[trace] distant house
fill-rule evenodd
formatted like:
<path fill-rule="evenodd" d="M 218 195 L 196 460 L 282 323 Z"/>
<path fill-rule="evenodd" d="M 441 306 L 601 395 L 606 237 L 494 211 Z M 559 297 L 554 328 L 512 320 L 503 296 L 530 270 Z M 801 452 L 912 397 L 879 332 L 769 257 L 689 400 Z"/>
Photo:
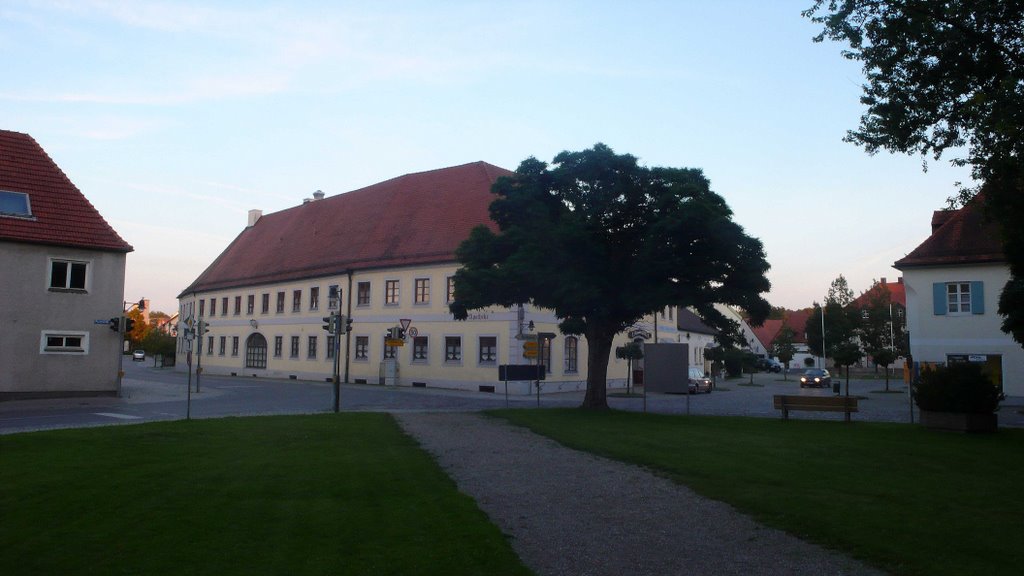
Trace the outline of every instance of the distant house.
<path fill-rule="evenodd" d="M 60 396 L 117 394 L 118 334 L 109 329 L 108 320 L 122 313 L 126 255 L 131 249 L 30 135 L 15 132 L 0 131 L 0 271 L 0 327 L 0 400 Z"/>
<path fill-rule="evenodd" d="M 1010 275 L 1000 241 L 998 227 L 984 215 L 984 196 L 978 196 L 960 210 L 934 212 L 932 220 L 932 235 L 909 254 L 893 265 L 904 273 L 911 355 L 916 369 L 925 364 L 946 364 L 958 362 L 975 362 L 981 364 L 992 379 L 1007 395 L 1024 396 L 1024 349 L 1000 329 L 1001 317 L 997 312 L 999 295 Z"/>
<path fill-rule="evenodd" d="M 887 291 L 892 305 L 890 311 L 892 323 L 905 329 L 906 323 L 906 292 L 903 278 L 898 278 L 897 282 L 893 283 L 887 282 L 887 278 L 883 277 L 878 282 L 854 300 L 852 305 L 862 308 L 868 304 L 874 291 L 881 290 Z M 902 369 L 906 359 L 900 358 L 890 365 L 893 369 Z M 872 359 L 866 355 L 859 364 L 863 366 L 874 366 Z"/>

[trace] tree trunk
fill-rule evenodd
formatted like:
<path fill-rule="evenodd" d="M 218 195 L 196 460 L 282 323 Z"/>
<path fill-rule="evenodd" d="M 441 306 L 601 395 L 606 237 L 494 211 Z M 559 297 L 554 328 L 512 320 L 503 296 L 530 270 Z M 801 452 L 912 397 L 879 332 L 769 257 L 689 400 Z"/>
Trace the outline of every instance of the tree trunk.
<path fill-rule="evenodd" d="M 607 371 L 614 334 L 605 334 L 595 330 L 588 330 L 586 335 L 588 346 L 588 359 L 587 388 L 582 407 L 590 409 L 607 409 Z"/>

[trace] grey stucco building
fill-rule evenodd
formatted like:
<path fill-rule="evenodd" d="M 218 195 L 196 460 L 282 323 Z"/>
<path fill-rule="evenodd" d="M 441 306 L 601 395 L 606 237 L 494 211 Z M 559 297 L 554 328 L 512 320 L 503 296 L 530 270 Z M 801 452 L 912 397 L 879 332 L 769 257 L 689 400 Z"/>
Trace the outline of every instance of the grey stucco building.
<path fill-rule="evenodd" d="M 122 314 L 126 256 L 133 248 L 121 238 L 30 135 L 0 130 L 0 325 L 0 400 L 62 396 L 117 394 L 118 333 L 111 331 L 105 320 Z"/>

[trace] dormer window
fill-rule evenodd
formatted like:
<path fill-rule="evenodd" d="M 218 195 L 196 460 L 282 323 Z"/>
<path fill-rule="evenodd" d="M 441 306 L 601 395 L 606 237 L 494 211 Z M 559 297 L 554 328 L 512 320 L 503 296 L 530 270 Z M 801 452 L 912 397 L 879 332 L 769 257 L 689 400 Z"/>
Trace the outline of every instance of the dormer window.
<path fill-rule="evenodd" d="M 32 216 L 29 195 L 24 193 L 7 191 L 0 190 L 0 216 L 10 216 L 26 218 L 31 218 Z"/>

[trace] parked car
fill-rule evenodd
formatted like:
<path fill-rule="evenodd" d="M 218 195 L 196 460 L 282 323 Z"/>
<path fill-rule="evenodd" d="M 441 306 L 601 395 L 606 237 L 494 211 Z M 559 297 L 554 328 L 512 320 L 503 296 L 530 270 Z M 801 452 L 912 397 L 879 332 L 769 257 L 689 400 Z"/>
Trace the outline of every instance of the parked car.
<path fill-rule="evenodd" d="M 800 387 L 831 387 L 831 377 L 829 371 L 822 369 L 807 369 L 800 378 Z"/>
<path fill-rule="evenodd" d="M 145 351 L 143 350 L 135 350 L 132 355 L 133 361 L 145 361 Z"/>
<path fill-rule="evenodd" d="M 782 365 L 776 360 L 765 358 L 758 358 L 755 363 L 756 368 L 763 371 L 778 373 L 782 371 Z"/>
<path fill-rule="evenodd" d="M 710 393 L 712 388 L 713 383 L 711 379 L 707 377 L 701 369 L 696 367 L 690 367 L 688 375 L 689 387 L 688 392 L 692 394 L 701 392 Z"/>

